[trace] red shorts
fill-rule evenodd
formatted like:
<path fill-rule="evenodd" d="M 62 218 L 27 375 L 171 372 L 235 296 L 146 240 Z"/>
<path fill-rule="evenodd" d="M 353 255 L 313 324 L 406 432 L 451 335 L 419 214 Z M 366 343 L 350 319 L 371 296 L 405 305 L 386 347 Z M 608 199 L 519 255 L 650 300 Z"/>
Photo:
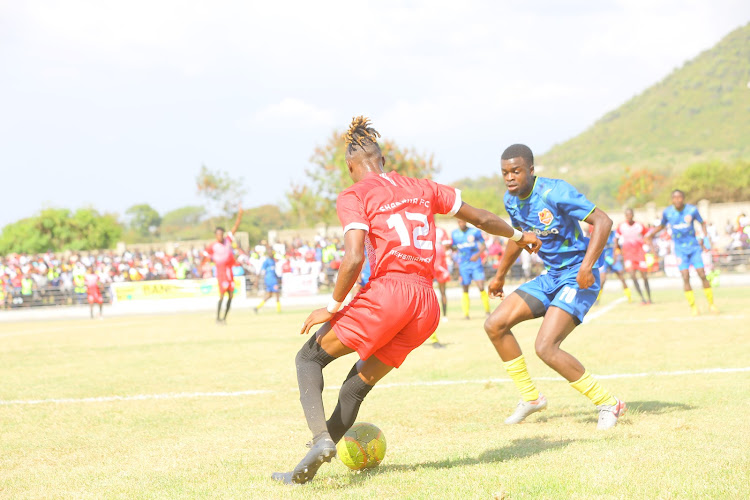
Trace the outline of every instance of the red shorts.
<path fill-rule="evenodd" d="M 232 267 L 218 267 L 217 265 L 216 272 L 218 286 L 220 294 L 224 294 L 228 291 L 234 291 L 235 287 L 233 274 L 231 268 Z"/>
<path fill-rule="evenodd" d="M 637 270 L 646 271 L 647 269 L 645 258 L 645 251 L 641 248 L 628 248 L 623 250 L 623 261 L 626 272 L 631 272 Z"/>
<path fill-rule="evenodd" d="M 440 309 L 431 281 L 421 276 L 393 273 L 369 282 L 351 302 L 334 316 L 330 323 L 338 339 L 346 346 L 356 351 L 364 361 L 373 355 L 379 360 L 387 365 L 398 368 L 410 352 L 424 343 L 437 328 L 440 317 Z"/>
<path fill-rule="evenodd" d="M 448 270 L 445 266 L 436 263 L 434 267 L 434 276 L 435 280 L 439 283 L 447 283 L 450 279 L 450 274 Z"/>
<path fill-rule="evenodd" d="M 100 291 L 97 287 L 97 289 L 91 289 L 87 291 L 87 295 L 88 303 L 91 304 L 98 303 L 96 304 L 101 304 L 103 303 L 103 299 Z"/>

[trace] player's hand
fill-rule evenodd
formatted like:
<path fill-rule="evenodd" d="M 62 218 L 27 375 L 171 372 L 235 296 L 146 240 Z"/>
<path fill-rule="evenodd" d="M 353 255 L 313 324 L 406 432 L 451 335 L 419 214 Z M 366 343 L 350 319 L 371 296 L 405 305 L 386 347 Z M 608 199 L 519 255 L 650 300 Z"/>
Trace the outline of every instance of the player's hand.
<path fill-rule="evenodd" d="M 300 334 L 308 334 L 311 328 L 315 325 L 327 322 L 333 318 L 334 314 L 330 313 L 326 308 L 322 308 L 312 311 L 303 324 Z"/>
<path fill-rule="evenodd" d="M 580 290 L 587 289 L 595 283 L 595 279 L 592 270 L 581 267 L 577 275 L 576 280 Z"/>
<path fill-rule="evenodd" d="M 531 232 L 524 232 L 521 239 L 516 243 L 530 253 L 537 253 L 541 246 L 542 242 L 535 233 Z"/>
<path fill-rule="evenodd" d="M 503 289 L 505 280 L 505 276 L 498 276 L 496 275 L 489 281 L 488 286 L 488 291 L 490 296 L 494 298 L 504 298 L 504 293 Z"/>

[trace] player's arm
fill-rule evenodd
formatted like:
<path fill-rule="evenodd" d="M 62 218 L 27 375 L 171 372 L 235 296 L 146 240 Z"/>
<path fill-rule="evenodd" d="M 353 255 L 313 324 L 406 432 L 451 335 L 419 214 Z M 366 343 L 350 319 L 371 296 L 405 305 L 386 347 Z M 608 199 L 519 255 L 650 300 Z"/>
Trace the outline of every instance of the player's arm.
<path fill-rule="evenodd" d="M 503 288 L 506 274 L 521 254 L 524 249 L 519 244 L 512 240 L 508 240 L 507 245 L 498 265 L 498 266 L 495 276 L 488 282 L 488 291 L 490 296 L 503 298 L 504 296 Z"/>
<path fill-rule="evenodd" d="M 541 246 L 541 242 L 535 234 L 531 232 L 527 232 L 523 233 L 513 228 L 502 219 L 493 213 L 486 210 L 480 209 L 463 202 L 455 215 L 455 217 L 470 223 L 481 230 L 494 235 L 506 237 L 511 241 L 517 242 L 520 247 L 532 253 L 537 252 Z"/>
<path fill-rule="evenodd" d="M 652 242 L 653 238 L 660 232 L 665 229 L 665 225 L 663 221 L 659 226 L 654 227 L 645 234 L 644 239 L 646 243 L 649 247 L 653 247 Z"/>
<path fill-rule="evenodd" d="M 233 234 L 237 231 L 240 225 L 243 213 L 242 205 L 240 203 L 238 207 L 238 212 L 236 220 L 230 232 Z"/>
<path fill-rule="evenodd" d="M 327 307 L 314 310 L 304 322 L 301 334 L 307 334 L 313 326 L 330 320 L 341 305 L 358 279 L 362 269 L 365 257 L 365 237 L 367 233 L 364 229 L 350 229 L 345 233 L 344 238 L 345 253 L 341 263 L 332 296 L 332 301 Z"/>
<path fill-rule="evenodd" d="M 592 225 L 594 229 L 585 255 L 576 279 L 580 289 L 584 289 L 588 288 L 594 284 L 595 280 L 592 270 L 596 264 L 607 242 L 613 223 L 610 217 L 604 212 L 598 208 L 595 208 L 584 221 Z"/>

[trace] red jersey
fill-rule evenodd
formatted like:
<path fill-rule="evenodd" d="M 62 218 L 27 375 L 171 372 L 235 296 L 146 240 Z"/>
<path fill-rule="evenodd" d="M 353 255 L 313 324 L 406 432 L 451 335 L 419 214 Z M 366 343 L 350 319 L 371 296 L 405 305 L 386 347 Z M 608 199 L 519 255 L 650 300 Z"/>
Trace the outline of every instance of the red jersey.
<path fill-rule="evenodd" d="M 388 273 L 418 274 L 432 281 L 435 261 L 435 230 L 434 213 L 454 215 L 461 208 L 460 190 L 425 179 L 415 179 L 402 176 L 395 172 L 390 172 L 366 177 L 340 193 L 337 200 L 337 212 L 345 233 L 351 229 L 361 229 L 368 232 L 365 241 L 366 250 L 372 271 L 372 281 Z"/>
<path fill-rule="evenodd" d="M 211 257 L 217 267 L 222 267 L 234 265 L 234 256 L 231 241 L 229 238 L 225 238 L 224 242 L 214 241 L 207 246 L 206 251 Z"/>
<path fill-rule="evenodd" d="M 638 222 L 634 222 L 632 225 L 622 221 L 617 227 L 616 234 L 622 238 L 622 248 L 624 254 L 632 251 L 641 252 L 644 242 L 643 236 L 644 237 L 648 230 L 644 225 Z"/>

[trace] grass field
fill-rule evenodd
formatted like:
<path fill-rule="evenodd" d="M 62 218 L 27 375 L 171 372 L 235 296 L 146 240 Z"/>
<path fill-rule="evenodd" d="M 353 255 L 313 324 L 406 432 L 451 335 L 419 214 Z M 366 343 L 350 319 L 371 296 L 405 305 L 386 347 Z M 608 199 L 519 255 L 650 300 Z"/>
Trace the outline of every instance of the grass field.
<path fill-rule="evenodd" d="M 296 333 L 308 311 L 301 309 L 276 314 L 271 307 L 257 317 L 250 310 L 233 310 L 227 327 L 214 326 L 211 313 L 0 324 L 0 498 L 730 498 L 750 498 L 750 326 L 750 288 L 718 288 L 715 293 L 722 315 L 690 318 L 681 290 L 655 292 L 655 305 L 649 307 L 620 303 L 605 311 L 620 296 L 606 295 L 596 318 L 578 328 L 564 345 L 595 373 L 629 405 L 629 411 L 613 431 L 597 433 L 595 408 L 533 355 L 533 342 L 539 319 L 515 329 L 533 376 L 549 400 L 548 410 L 515 427 L 502 424 L 519 399 L 482 329 L 483 317 L 475 300 L 472 321 L 460 321 L 457 302 L 450 304 L 452 316 L 438 331 L 447 348 L 420 347 L 372 392 L 362 406 L 359 420 L 376 423 L 387 436 L 388 452 L 380 468 L 355 475 L 334 459 L 308 486 L 286 487 L 270 481 L 271 471 L 291 469 L 304 454 L 309 436 L 298 400 L 293 357 L 303 341 Z M 327 385 L 338 386 L 354 360 L 350 356 L 327 367 Z M 334 406 L 337 390 L 324 392 L 329 412 Z M 698 304 L 705 310 L 705 298 L 697 292 Z M 717 368 L 746 370 L 701 372 Z"/>

